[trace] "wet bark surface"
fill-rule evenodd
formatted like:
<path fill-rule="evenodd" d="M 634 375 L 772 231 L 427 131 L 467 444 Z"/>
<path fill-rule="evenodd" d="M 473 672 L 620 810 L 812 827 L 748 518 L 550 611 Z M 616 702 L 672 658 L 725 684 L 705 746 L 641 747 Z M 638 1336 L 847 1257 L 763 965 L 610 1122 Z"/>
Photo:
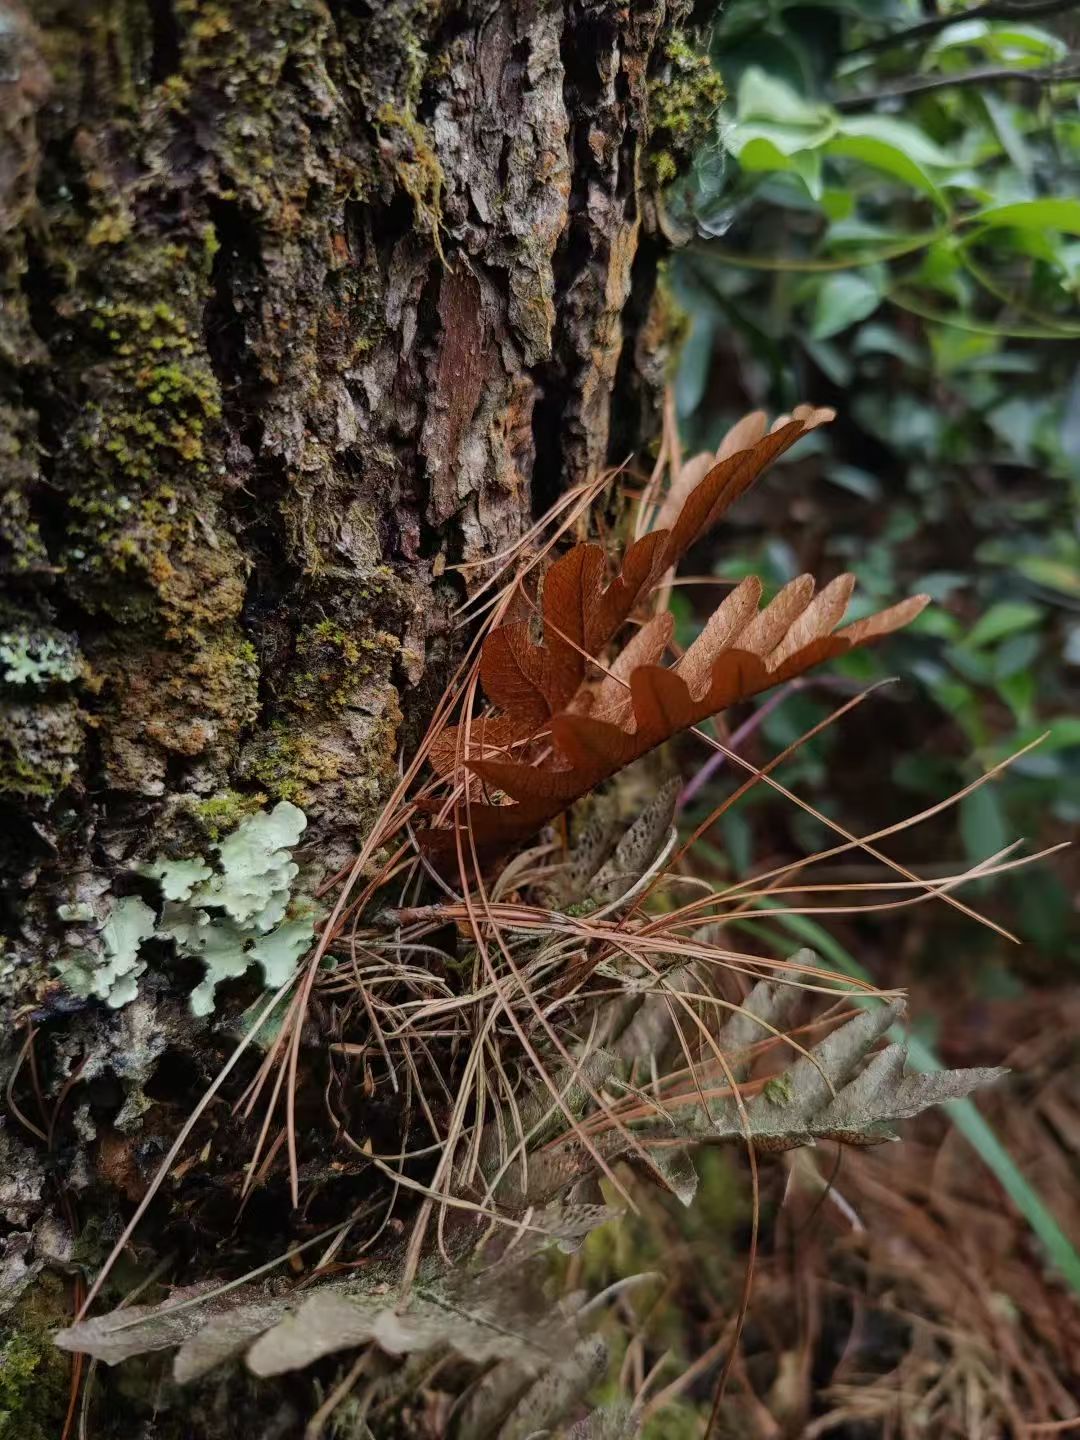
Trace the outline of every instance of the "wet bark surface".
<path fill-rule="evenodd" d="M 553 497 L 649 439 L 663 361 L 656 284 L 662 241 L 649 217 L 650 104 L 666 65 L 665 37 L 686 17 L 683 0 L 621 5 L 611 0 L 39 0 L 28 10 L 5 0 L 0 38 L 0 467 L 0 605 L 0 774 L 6 955 L 2 985 L 18 1048 L 33 1013 L 51 1057 L 44 1080 L 50 1105 L 81 1058 L 103 1085 L 85 1197 L 134 1197 L 161 1149 L 152 1139 L 168 1076 L 114 1127 L 131 1093 L 121 1056 L 143 1085 L 167 1053 L 187 1068 L 177 1090 L 188 1100 L 214 1059 L 168 984 L 116 1014 L 94 1003 L 70 1018 L 52 965 L 63 945 L 87 946 L 138 862 L 201 853 L 249 814 L 287 799 L 308 816 L 302 862 L 317 876 L 347 861 L 446 682 L 457 643 L 450 616 L 465 591 L 451 566 L 491 555 L 514 541 Z M 5 1198 L 6 1243 L 17 1278 L 72 1243 L 36 1233 L 51 1207 L 47 1160 L 10 1118 L 2 1139 L 17 1177 Z M 110 1155 L 101 1135 L 133 1135 Z"/>
<path fill-rule="evenodd" d="M 648 139 L 648 92 L 671 7 L 536 3 L 490 5 L 267 3 L 47 3 L 8 15 L 2 164 L 5 312 L 3 345 L 5 629 L 15 650 L 46 657 L 33 680 L 10 684 L 0 787 L 19 835 L 9 866 L 18 911 L 29 881 L 53 895 L 52 878 L 115 865 L 240 815 L 261 797 L 299 803 L 333 862 L 349 850 L 393 771 L 405 695 L 413 719 L 446 677 L 449 609 L 461 596 L 446 567 L 493 553 L 518 537 L 538 507 L 643 439 L 636 338 L 652 307 L 657 237 L 642 232 L 642 159 Z"/>

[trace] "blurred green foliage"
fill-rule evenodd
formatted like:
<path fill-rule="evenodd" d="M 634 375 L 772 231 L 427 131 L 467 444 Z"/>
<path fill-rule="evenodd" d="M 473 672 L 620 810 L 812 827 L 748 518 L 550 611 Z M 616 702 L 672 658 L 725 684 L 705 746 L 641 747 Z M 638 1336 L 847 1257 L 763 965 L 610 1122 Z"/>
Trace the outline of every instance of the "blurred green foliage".
<path fill-rule="evenodd" d="M 776 587 L 804 568 L 826 577 L 844 567 L 857 572 L 864 611 L 924 589 L 938 602 L 891 645 L 836 666 L 854 682 L 900 674 L 914 689 L 914 718 L 857 731 L 865 751 L 852 758 L 835 730 L 802 752 L 783 774 L 827 814 L 844 813 L 836 778 L 842 766 L 906 793 L 909 810 L 936 803 L 1045 731 L 1050 735 L 992 784 L 974 791 L 937 824 L 926 860 L 984 859 L 1021 835 L 1038 844 L 1061 840 L 1080 819 L 1080 276 L 1080 83 L 1080 16 L 1061 7 L 1041 24 L 964 17 L 903 37 L 927 17 L 908 0 L 787 4 L 782 0 L 731 0 L 716 17 L 711 50 L 730 97 L 715 140 L 667 200 L 668 220 L 688 240 L 670 267 L 671 286 L 690 323 L 675 388 L 681 431 L 690 450 L 716 444 L 728 424 L 748 407 L 784 410 L 801 399 L 836 405 L 840 419 L 792 452 L 765 516 L 748 526 L 715 566 L 728 579 L 753 570 Z M 1076 943 L 1073 902 L 1060 873 L 1046 866 L 999 881 L 1026 939 L 1057 961 Z M 771 751 L 784 746 L 838 702 L 809 686 L 770 714 L 762 727 Z M 760 789 L 724 822 L 728 864 L 745 869 L 751 853 L 748 813 L 769 798 Z M 818 847 L 826 832 L 798 814 L 790 822 L 798 842 Z M 876 699 L 875 715 L 901 708 Z"/>

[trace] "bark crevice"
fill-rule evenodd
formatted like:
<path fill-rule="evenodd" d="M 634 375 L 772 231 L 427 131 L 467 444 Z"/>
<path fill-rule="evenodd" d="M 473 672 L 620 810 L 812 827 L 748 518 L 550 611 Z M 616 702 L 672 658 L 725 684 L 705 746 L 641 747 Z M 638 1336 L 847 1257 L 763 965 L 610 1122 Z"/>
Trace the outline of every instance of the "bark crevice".
<path fill-rule="evenodd" d="M 23 541 L 40 555 L 11 569 L 16 586 L 45 582 L 31 616 L 76 635 L 87 667 L 67 698 L 34 695 L 15 788 L 55 844 L 54 805 L 72 792 L 105 854 L 137 854 L 178 830 L 182 844 L 196 837 L 201 808 L 225 795 L 300 803 L 330 864 L 340 860 L 394 772 L 402 695 L 413 686 L 433 694 L 454 643 L 446 628 L 455 588 L 436 572 L 506 546 L 559 491 L 607 463 L 613 434 L 629 446 L 638 420 L 611 426 L 612 398 L 643 360 L 635 345 L 656 268 L 639 266 L 638 168 L 648 129 L 647 81 L 665 9 L 543 0 L 451 5 L 437 15 L 419 0 L 369 8 L 222 0 L 198 9 L 160 0 L 116 12 L 126 45 L 101 17 L 85 25 L 59 0 L 21 26 L 15 131 L 25 160 L 15 182 L 23 221 L 8 235 L 23 316 L 14 343 L 23 377 L 11 390 L 13 420 L 24 432 L 18 499 Z M 60 851 L 78 867 L 86 830 L 66 826 Z"/>

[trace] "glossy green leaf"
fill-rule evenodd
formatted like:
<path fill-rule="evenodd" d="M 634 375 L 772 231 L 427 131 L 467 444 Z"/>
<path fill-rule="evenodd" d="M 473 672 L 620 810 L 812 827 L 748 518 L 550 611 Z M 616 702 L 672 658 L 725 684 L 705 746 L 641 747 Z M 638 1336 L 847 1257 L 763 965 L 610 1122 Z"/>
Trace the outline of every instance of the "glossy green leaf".
<path fill-rule="evenodd" d="M 980 18 L 966 19 L 961 19 L 941 32 L 927 47 L 925 69 L 939 68 L 944 60 L 946 68 L 953 68 L 946 62 L 953 61 L 956 68 L 964 68 L 969 64 L 971 51 L 1004 63 L 1038 65 L 1060 59 L 1068 49 L 1060 38 L 1039 27 L 1013 22 L 1002 23 Z"/>
<path fill-rule="evenodd" d="M 919 346 L 895 327 L 875 321 L 860 328 L 852 343 L 853 352 L 858 355 L 871 354 L 885 354 L 897 359 L 910 368 L 919 369 L 926 365 L 926 356 Z"/>
<path fill-rule="evenodd" d="M 1075 747 L 1080 747 L 1080 716 L 1059 716 L 1049 722 L 1045 728 L 1050 732 L 1042 748 L 1052 751 Z"/>
<path fill-rule="evenodd" d="M 751 124 L 736 126 L 724 139 L 729 152 L 736 156 L 742 169 L 749 173 L 786 172 L 799 176 L 814 199 L 820 198 L 823 188 L 821 155 L 818 150 L 832 131 L 829 127 L 812 131 L 804 131 L 781 126 L 755 122 Z"/>
<path fill-rule="evenodd" d="M 870 472 L 859 467 L 838 462 L 834 462 L 826 467 L 823 473 L 826 479 L 855 495 L 867 500 L 880 500 L 882 492 L 880 478 Z"/>
<path fill-rule="evenodd" d="M 808 355 L 833 384 L 841 388 L 845 387 L 851 383 L 853 372 L 853 363 L 842 346 L 826 341 L 817 340 L 809 336 L 803 336 L 802 343 Z"/>
<path fill-rule="evenodd" d="M 1020 574 L 1036 583 L 1067 595 L 1080 597 L 1080 566 L 1067 560 L 1060 560 L 1052 556 L 1030 555 L 1017 558 L 1014 566 Z"/>
<path fill-rule="evenodd" d="M 1000 693 L 1002 684 L 1019 674 L 1025 674 L 1034 678 L 1031 668 L 1037 659 L 1041 648 L 1041 637 L 1029 629 L 1006 637 L 994 650 L 993 667 L 994 678 Z"/>
<path fill-rule="evenodd" d="M 960 633 L 960 626 L 957 618 L 938 606 L 931 606 L 915 619 L 909 628 L 911 633 L 923 634 L 950 641 L 956 640 Z"/>
<path fill-rule="evenodd" d="M 737 86 L 736 113 L 739 121 L 755 120 L 772 122 L 778 125 L 811 129 L 831 122 L 832 112 L 828 106 L 803 99 L 791 86 L 758 66 L 751 66 L 742 75 Z"/>
<path fill-rule="evenodd" d="M 999 140 L 1008 157 L 1019 173 L 1025 176 L 1030 175 L 1034 165 L 1034 155 L 1014 117 L 1014 112 L 1018 109 L 987 87 L 981 98 Z"/>
<path fill-rule="evenodd" d="M 810 330 L 813 337 L 820 340 L 840 333 L 873 313 L 881 303 L 881 287 L 864 273 L 842 272 L 829 276 L 817 291 Z"/>
<path fill-rule="evenodd" d="M 1028 602 L 1004 601 L 994 605 L 981 616 L 966 638 L 966 644 L 973 648 L 989 645 L 1006 636 L 1040 623 L 1044 613 L 1041 607 Z"/>
<path fill-rule="evenodd" d="M 823 143 L 829 133 L 828 127 L 811 130 L 800 129 L 764 122 L 737 124 L 725 138 L 726 147 L 738 157 L 743 169 L 750 171 L 765 171 L 790 168 L 792 156 Z"/>
<path fill-rule="evenodd" d="M 991 784 L 985 784 L 963 798 L 960 804 L 960 831 L 967 857 L 971 862 L 978 862 L 998 853 L 1006 847 L 1012 837 L 1002 809 L 998 790 Z"/>
<path fill-rule="evenodd" d="M 998 679 L 997 688 L 999 694 L 1009 707 L 1019 724 L 1028 724 L 1032 719 L 1037 692 L 1037 683 L 1034 671 L 1029 668 L 1020 668 Z M 1025 635 L 1016 639 L 1027 639 Z"/>
<path fill-rule="evenodd" d="M 1029 228 L 1040 231 L 1048 229 L 1061 231 L 1068 234 L 1080 236 L 1080 200 L 1068 198 L 1045 198 L 989 207 L 977 213 L 971 220 L 985 227 L 1010 227 Z"/>
<path fill-rule="evenodd" d="M 980 686 L 991 686 L 994 679 L 994 669 L 992 656 L 986 652 L 968 648 L 962 645 L 954 645 L 946 652 L 948 659 L 957 672 L 973 685 Z"/>
<path fill-rule="evenodd" d="M 955 168 L 958 163 L 956 157 L 939 145 L 923 130 L 917 126 L 890 116 L 874 114 L 845 116 L 840 124 L 844 138 L 873 140 L 902 152 L 917 164 L 928 167 Z"/>
<path fill-rule="evenodd" d="M 715 338 L 715 313 L 705 296 L 701 295 L 694 307 L 690 331 L 683 345 L 675 386 L 676 405 L 680 416 L 690 416 L 700 405 L 704 395 L 712 362 Z"/>
<path fill-rule="evenodd" d="M 954 159 L 919 129 L 890 117 L 871 115 L 844 118 L 838 133 L 829 140 L 826 149 L 829 155 L 847 157 L 893 176 L 944 204 L 937 181 L 930 172 L 934 167 L 945 168 L 956 165 Z"/>

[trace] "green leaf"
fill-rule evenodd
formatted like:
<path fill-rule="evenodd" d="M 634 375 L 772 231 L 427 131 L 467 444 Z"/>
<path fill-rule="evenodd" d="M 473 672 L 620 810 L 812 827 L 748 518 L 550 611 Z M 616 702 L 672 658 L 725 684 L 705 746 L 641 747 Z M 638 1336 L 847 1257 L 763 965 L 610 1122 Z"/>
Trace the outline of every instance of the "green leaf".
<path fill-rule="evenodd" d="M 719 827 L 723 838 L 725 850 L 735 876 L 741 876 L 748 873 L 753 860 L 753 832 L 745 815 L 734 810 L 730 810 L 722 816 Z"/>
<path fill-rule="evenodd" d="M 956 161 L 920 130 L 903 122 L 883 116 L 844 117 L 838 132 L 826 145 L 826 154 L 847 157 L 884 172 L 929 195 L 941 205 L 945 204 L 937 182 L 930 173 L 930 169 L 955 167 Z"/>
<path fill-rule="evenodd" d="M 1015 567 L 1018 572 L 1035 583 L 1068 595 L 1080 596 L 1080 570 L 1066 560 L 1060 560 L 1050 556 L 1031 555 L 1018 558 L 1015 562 Z"/>
<path fill-rule="evenodd" d="M 823 173 L 821 153 L 816 149 L 807 149 L 791 155 L 791 169 L 804 183 L 808 192 L 813 199 L 820 200 L 823 190 Z"/>
<path fill-rule="evenodd" d="M 956 243 L 951 239 L 929 246 L 913 278 L 920 286 L 927 286 L 944 294 L 962 307 L 967 303 L 972 289 L 970 277 Z"/>
<path fill-rule="evenodd" d="M 842 246 L 857 246 L 863 251 L 886 251 L 892 247 L 897 247 L 908 238 L 907 232 L 895 227 L 888 228 L 867 221 L 859 217 L 849 217 L 840 219 L 831 224 L 823 237 L 823 246 L 830 250 Z"/>
<path fill-rule="evenodd" d="M 956 592 L 967 588 L 970 578 L 962 572 L 937 570 L 925 573 L 918 577 L 913 589 L 930 594 L 931 598 L 940 604 L 944 603 Z"/>
<path fill-rule="evenodd" d="M 1042 608 L 1029 602 L 1004 601 L 994 605 L 982 615 L 966 638 L 965 644 L 971 648 L 977 648 L 991 644 L 1006 636 L 1040 623 L 1045 616 Z"/>
<path fill-rule="evenodd" d="M 881 303 L 881 292 L 878 284 L 862 272 L 840 272 L 829 276 L 817 291 L 810 333 L 816 339 L 821 340 L 837 334 L 873 313 Z"/>
<path fill-rule="evenodd" d="M 994 652 L 994 677 L 1000 691 L 1003 683 L 1020 674 L 1026 675 L 1034 679 L 1031 668 L 1038 656 L 1040 649 L 1040 637 L 1029 630 L 1010 635 L 1004 639 Z"/>
<path fill-rule="evenodd" d="M 852 344 L 852 350 L 856 355 L 871 354 L 886 354 L 915 369 L 923 369 L 926 363 L 925 353 L 912 340 L 892 327 L 877 322 L 873 322 L 860 328 Z"/>
<path fill-rule="evenodd" d="M 802 336 L 802 343 L 808 355 L 834 385 L 842 389 L 847 387 L 851 382 L 853 373 L 853 365 L 849 356 L 841 346 L 825 341 L 814 340 L 808 336 Z"/>
<path fill-rule="evenodd" d="M 742 169 L 748 173 L 789 172 L 799 176 L 814 199 L 819 199 L 823 191 L 821 154 L 818 149 L 832 130 L 828 127 L 810 132 L 769 124 L 755 123 L 747 125 L 737 125 L 726 138 L 725 143 L 729 151 L 736 156 Z"/>
<path fill-rule="evenodd" d="M 825 478 L 842 488 L 867 500 L 875 501 L 880 500 L 882 493 L 881 482 L 877 476 L 859 467 L 839 462 L 833 462 L 825 467 L 823 473 Z"/>
<path fill-rule="evenodd" d="M 999 95 L 988 89 L 980 96 L 1002 146 L 1017 171 L 1026 176 L 1030 174 L 1035 164 L 1032 152 L 1014 120 L 1014 112 L 1017 108 L 1010 105 Z"/>
<path fill-rule="evenodd" d="M 913 751 L 901 755 L 894 764 L 892 773 L 894 782 L 901 787 L 929 797 L 936 801 L 943 795 L 956 789 L 956 774 L 954 765 L 944 758 L 922 751 Z"/>
<path fill-rule="evenodd" d="M 936 606 L 931 606 L 916 618 L 908 628 L 911 633 L 924 634 L 952 642 L 958 638 L 960 627 L 956 617 Z"/>
<path fill-rule="evenodd" d="M 706 296 L 701 295 L 695 304 L 690 332 L 681 349 L 675 384 L 675 395 L 678 414 L 684 418 L 693 414 L 699 407 L 704 395 L 712 362 L 715 337 L 715 312 Z"/>
<path fill-rule="evenodd" d="M 971 222 L 987 227 L 1005 227 L 1028 228 L 1040 231 L 1049 229 L 1080 236 L 1080 200 L 1067 198 L 1045 198 L 989 207 L 968 218 Z"/>
<path fill-rule="evenodd" d="M 912 124 L 884 115 L 845 116 L 841 123 L 841 132 L 847 138 L 872 139 L 902 152 L 919 165 L 943 168 L 955 168 L 959 162 L 954 156 L 944 149 L 922 130 Z"/>
<path fill-rule="evenodd" d="M 873 168 L 890 174 L 914 188 L 922 191 L 930 196 L 944 208 L 945 203 L 938 186 L 927 171 L 906 156 L 903 151 L 871 137 L 835 136 L 826 143 L 826 153 L 830 156 L 841 156 L 853 159 Z"/>
<path fill-rule="evenodd" d="M 998 853 L 1007 846 L 1011 837 L 996 789 L 990 784 L 984 784 L 964 797 L 960 802 L 959 828 L 967 856 L 974 863 Z"/>
<path fill-rule="evenodd" d="M 849 188 L 835 189 L 831 188 L 824 191 L 821 200 L 822 209 L 826 215 L 834 224 L 851 219 L 854 213 L 855 203 L 855 197 Z"/>
<path fill-rule="evenodd" d="M 779 125 L 815 128 L 831 121 L 833 113 L 827 106 L 805 100 L 790 86 L 757 66 L 750 66 L 741 77 L 737 88 L 736 113 L 739 121 L 757 120 L 773 122 Z"/>
<path fill-rule="evenodd" d="M 967 62 L 966 52 L 976 48 L 990 59 L 1015 65 L 1036 65 L 1061 58 L 1068 51 L 1064 41 L 1039 27 L 1015 23 L 994 23 L 977 18 L 958 21 L 941 32 L 927 48 L 925 69 L 931 69 L 935 60 L 954 61 L 943 68 L 962 68 Z"/>
<path fill-rule="evenodd" d="M 934 369 L 938 375 L 953 375 L 970 369 L 974 363 L 994 353 L 1001 345 L 998 337 L 969 333 L 947 326 L 927 325 L 926 330 L 934 360 Z"/>
<path fill-rule="evenodd" d="M 1045 751 L 1058 751 L 1069 748 L 1080 747 L 1080 717 L 1072 716 L 1056 717 L 1048 726 L 1049 734 L 1041 749 Z"/>
<path fill-rule="evenodd" d="M 956 670 L 970 683 L 981 686 L 991 686 L 994 679 L 994 669 L 991 656 L 985 652 L 956 644 L 947 651 L 947 657 Z"/>
<path fill-rule="evenodd" d="M 987 746 L 980 756 L 988 764 L 997 763 L 1038 739 L 1041 743 L 1013 767 L 1018 772 L 1026 772 L 1029 761 L 1035 763 L 1037 769 L 1043 769 L 1047 758 L 1080 747 L 1080 716 L 1057 716 L 1049 721 L 1035 720 L 1014 734 Z"/>
<path fill-rule="evenodd" d="M 812 149 L 824 143 L 831 131 L 830 125 L 809 130 L 767 122 L 740 123 L 732 129 L 725 142 L 732 153 L 737 155 L 743 168 L 747 170 L 758 171 L 789 168 L 790 158 L 800 152 Z"/>
<path fill-rule="evenodd" d="M 998 679 L 997 689 L 999 694 L 1009 707 L 1019 724 L 1028 724 L 1032 719 L 1037 691 L 1037 683 L 1034 671 L 1028 668 L 1016 670 Z M 1024 639 L 1029 637 L 1022 636 L 1016 638 Z"/>

